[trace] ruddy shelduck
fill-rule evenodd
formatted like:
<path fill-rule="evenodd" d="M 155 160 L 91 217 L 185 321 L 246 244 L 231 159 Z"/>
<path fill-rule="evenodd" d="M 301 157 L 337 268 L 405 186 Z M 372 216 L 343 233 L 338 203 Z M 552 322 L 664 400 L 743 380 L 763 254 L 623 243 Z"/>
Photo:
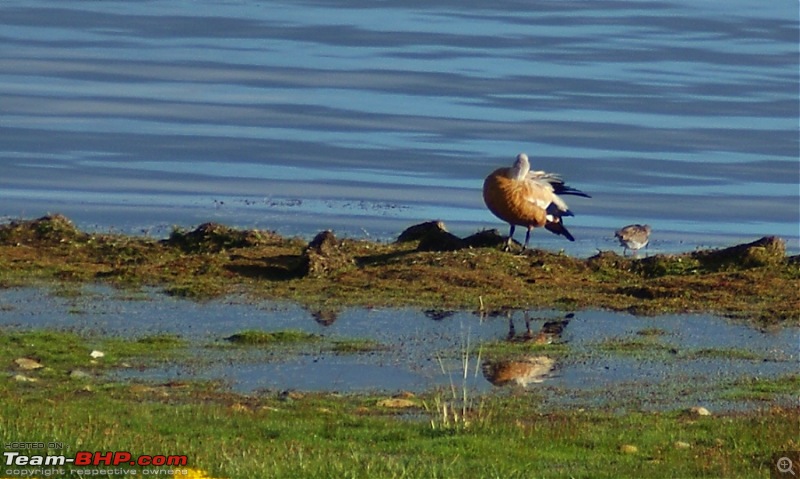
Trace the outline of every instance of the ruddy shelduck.
<path fill-rule="evenodd" d="M 649 238 L 651 231 L 650 225 L 633 224 L 623 227 L 615 232 L 615 236 L 624 248 L 623 253 L 624 256 L 628 249 L 632 250 L 634 255 L 642 248 L 647 246 L 649 242 Z"/>
<path fill-rule="evenodd" d="M 531 171 L 528 156 L 524 153 L 520 153 L 512 167 L 498 168 L 484 180 L 483 195 L 486 206 L 495 216 L 511 225 L 505 249 L 510 250 L 516 225 L 527 227 L 523 249 L 527 249 L 532 229 L 536 227 L 543 227 L 556 234 L 565 236 L 570 242 L 575 239 L 564 226 L 562 218 L 566 216 L 573 216 L 567 205 L 559 195 L 573 195 L 591 198 L 587 194 L 566 185 L 558 175 L 541 171 Z"/>

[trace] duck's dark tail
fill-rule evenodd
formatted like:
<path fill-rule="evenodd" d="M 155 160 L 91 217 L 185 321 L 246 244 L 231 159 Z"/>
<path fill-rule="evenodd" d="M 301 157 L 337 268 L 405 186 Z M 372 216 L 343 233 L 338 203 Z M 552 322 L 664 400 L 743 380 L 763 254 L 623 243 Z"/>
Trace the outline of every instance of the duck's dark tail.
<path fill-rule="evenodd" d="M 579 196 L 587 198 L 591 198 L 591 196 L 575 188 L 568 186 L 564 184 L 560 184 L 554 188 L 555 193 L 561 195 L 570 195 Z"/>
<path fill-rule="evenodd" d="M 591 198 L 591 196 L 578 189 L 572 187 L 565 184 L 563 179 L 559 176 L 554 174 L 543 173 L 542 179 L 550 183 L 554 191 L 558 195 L 571 195 Z"/>
<path fill-rule="evenodd" d="M 574 238 L 561 222 L 549 222 L 545 224 L 545 228 L 551 232 L 558 235 L 563 235 L 567 239 L 574 242 L 575 240 Z"/>

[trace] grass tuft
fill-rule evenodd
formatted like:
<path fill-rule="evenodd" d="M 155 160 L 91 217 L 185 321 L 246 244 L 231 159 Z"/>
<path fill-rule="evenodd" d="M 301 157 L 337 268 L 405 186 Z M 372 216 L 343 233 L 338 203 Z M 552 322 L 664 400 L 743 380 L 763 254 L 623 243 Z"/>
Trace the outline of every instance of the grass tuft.
<path fill-rule="evenodd" d="M 269 332 L 256 330 L 248 330 L 237 333 L 225 338 L 232 343 L 242 345 L 267 345 L 290 344 L 316 342 L 322 339 L 320 336 L 310 333 L 294 330 L 289 330 Z"/>

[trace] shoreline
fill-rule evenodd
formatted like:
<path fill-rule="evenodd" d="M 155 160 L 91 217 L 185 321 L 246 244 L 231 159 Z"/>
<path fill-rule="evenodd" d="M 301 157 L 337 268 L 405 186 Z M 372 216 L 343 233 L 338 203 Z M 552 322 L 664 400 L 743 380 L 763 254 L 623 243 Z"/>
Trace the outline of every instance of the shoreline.
<path fill-rule="evenodd" d="M 121 377 L 119 371 L 151 371 L 167 365 L 200 368 L 190 351 L 214 346 L 227 363 L 247 364 L 247 352 L 288 355 L 345 345 L 342 353 L 372 358 L 380 344 L 358 337 L 342 340 L 306 335 L 296 342 L 223 346 L 162 331 L 139 337 L 79 333 L 48 328 L 3 328 L 1 356 L 11 372 L 0 388 L 0 407 L 17 412 L 13 429 L 2 437 L 5 442 L 41 436 L 42 424 L 62 424 L 52 437 L 69 447 L 101 448 L 110 441 L 134 453 L 186 454 L 197 477 L 297 477 L 297 464 L 306 464 L 305 476 L 335 475 L 368 467 L 376 477 L 460 477 L 467 474 L 525 477 L 534 466 L 546 477 L 562 477 L 566 471 L 611 477 L 668 474 L 681 478 L 707 474 L 745 476 L 764 473 L 796 435 L 798 410 L 791 398 L 799 380 L 795 373 L 768 376 L 746 372 L 721 381 L 700 381 L 688 391 L 685 385 L 699 377 L 685 372 L 686 361 L 717 362 L 727 369 L 733 360 L 758 366 L 777 359 L 733 347 L 685 346 L 674 355 L 667 325 L 648 327 L 640 325 L 621 339 L 615 336 L 590 344 L 607 368 L 609 358 L 640 363 L 662 363 L 688 382 L 651 383 L 635 375 L 622 383 L 580 390 L 559 385 L 481 392 L 470 386 L 439 386 L 420 392 L 352 392 L 263 389 L 239 393 L 223 380 L 169 373 L 165 376 Z M 498 245 L 468 246 L 441 252 L 463 240 L 436 229 L 409 241 L 389 244 L 339 239 L 325 231 L 309 243 L 260 230 L 239 230 L 209 223 L 190 231 L 176 230 L 165 240 L 78 231 L 67 218 L 58 215 L 0 225 L 0 288 L 34 286 L 71 291 L 92 283 L 135 292 L 143 288 L 197 302 L 198 308 L 209 308 L 208 300 L 235 294 L 244 300 L 278 299 L 313 306 L 450 306 L 490 314 L 505 312 L 517 303 L 526 308 L 548 303 L 558 310 L 585 303 L 644 315 L 720 308 L 759 327 L 797 326 L 798 257 L 786 257 L 780 239 L 770 238 L 729 248 L 635 259 L 604 252 L 585 260 L 540 250 L 506 254 Z M 571 343 L 536 344 L 504 341 L 486 343 L 481 355 L 498 374 L 504 360 L 520 361 L 532 355 L 586 364 L 585 352 Z M 578 450 L 586 467 L 562 462 Z M 244 460 L 218 452 L 245 447 Z M 473 459 L 451 460 L 466 449 L 478 451 Z M 480 236 L 484 241 L 504 241 L 490 231 Z M 388 443 L 395 450 L 388 462 L 381 454 Z M 159 435 L 141 435 L 156 422 Z M 676 406 L 670 400 L 682 396 L 687 404 Z M 420 447 L 426 451 L 426 461 L 419 461 Z M 123 416 L 127 427 L 116 427 Z"/>
<path fill-rule="evenodd" d="M 0 226 L 0 284 L 4 287 L 76 282 L 96 282 L 122 287 L 154 286 L 171 295 L 201 300 L 238 292 L 259 299 L 282 299 L 321 309 L 349 306 L 410 306 L 491 311 L 528 308 L 552 308 L 566 310 L 597 308 L 643 315 L 707 312 L 767 325 L 800 325 L 798 285 L 800 278 L 800 256 L 787 256 L 783 240 L 773 237 L 721 249 L 698 250 L 690 253 L 626 257 L 604 250 L 585 260 L 538 249 L 510 252 L 501 251 L 502 236 L 492 229 L 462 239 L 438 227 L 408 241 L 388 243 L 337 238 L 332 232 L 321 232 L 310 244 L 299 238 L 285 238 L 271 231 L 234 229 L 217 223 L 206 223 L 190 231 L 176 229 L 164 240 L 121 234 L 96 234 L 79 231 L 69 219 L 57 214 L 33 220 L 15 220 Z"/>

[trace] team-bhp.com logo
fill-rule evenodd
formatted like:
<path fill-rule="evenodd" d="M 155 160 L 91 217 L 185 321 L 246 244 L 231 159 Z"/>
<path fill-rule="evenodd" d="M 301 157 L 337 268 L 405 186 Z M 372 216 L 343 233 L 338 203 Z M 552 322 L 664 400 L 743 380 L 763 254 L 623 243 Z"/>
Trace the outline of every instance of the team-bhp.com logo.
<path fill-rule="evenodd" d="M 4 452 L 5 466 L 62 466 L 66 465 L 83 466 L 118 466 L 122 465 L 139 466 L 187 466 L 188 459 L 186 455 L 145 455 L 133 456 L 130 452 L 122 451 L 97 452 L 79 451 L 72 457 L 61 455 L 35 455 L 29 456 L 14 452 Z"/>
<path fill-rule="evenodd" d="M 187 466 L 188 459 L 186 455 L 144 455 L 134 456 L 130 453 L 125 451 L 94 452 L 84 451 L 79 451 L 72 457 L 61 455 L 35 455 L 29 456 L 14 452 L 4 452 L 5 466 L 63 466 L 68 464 L 76 466 L 118 466 L 122 465 L 141 466 Z"/>

